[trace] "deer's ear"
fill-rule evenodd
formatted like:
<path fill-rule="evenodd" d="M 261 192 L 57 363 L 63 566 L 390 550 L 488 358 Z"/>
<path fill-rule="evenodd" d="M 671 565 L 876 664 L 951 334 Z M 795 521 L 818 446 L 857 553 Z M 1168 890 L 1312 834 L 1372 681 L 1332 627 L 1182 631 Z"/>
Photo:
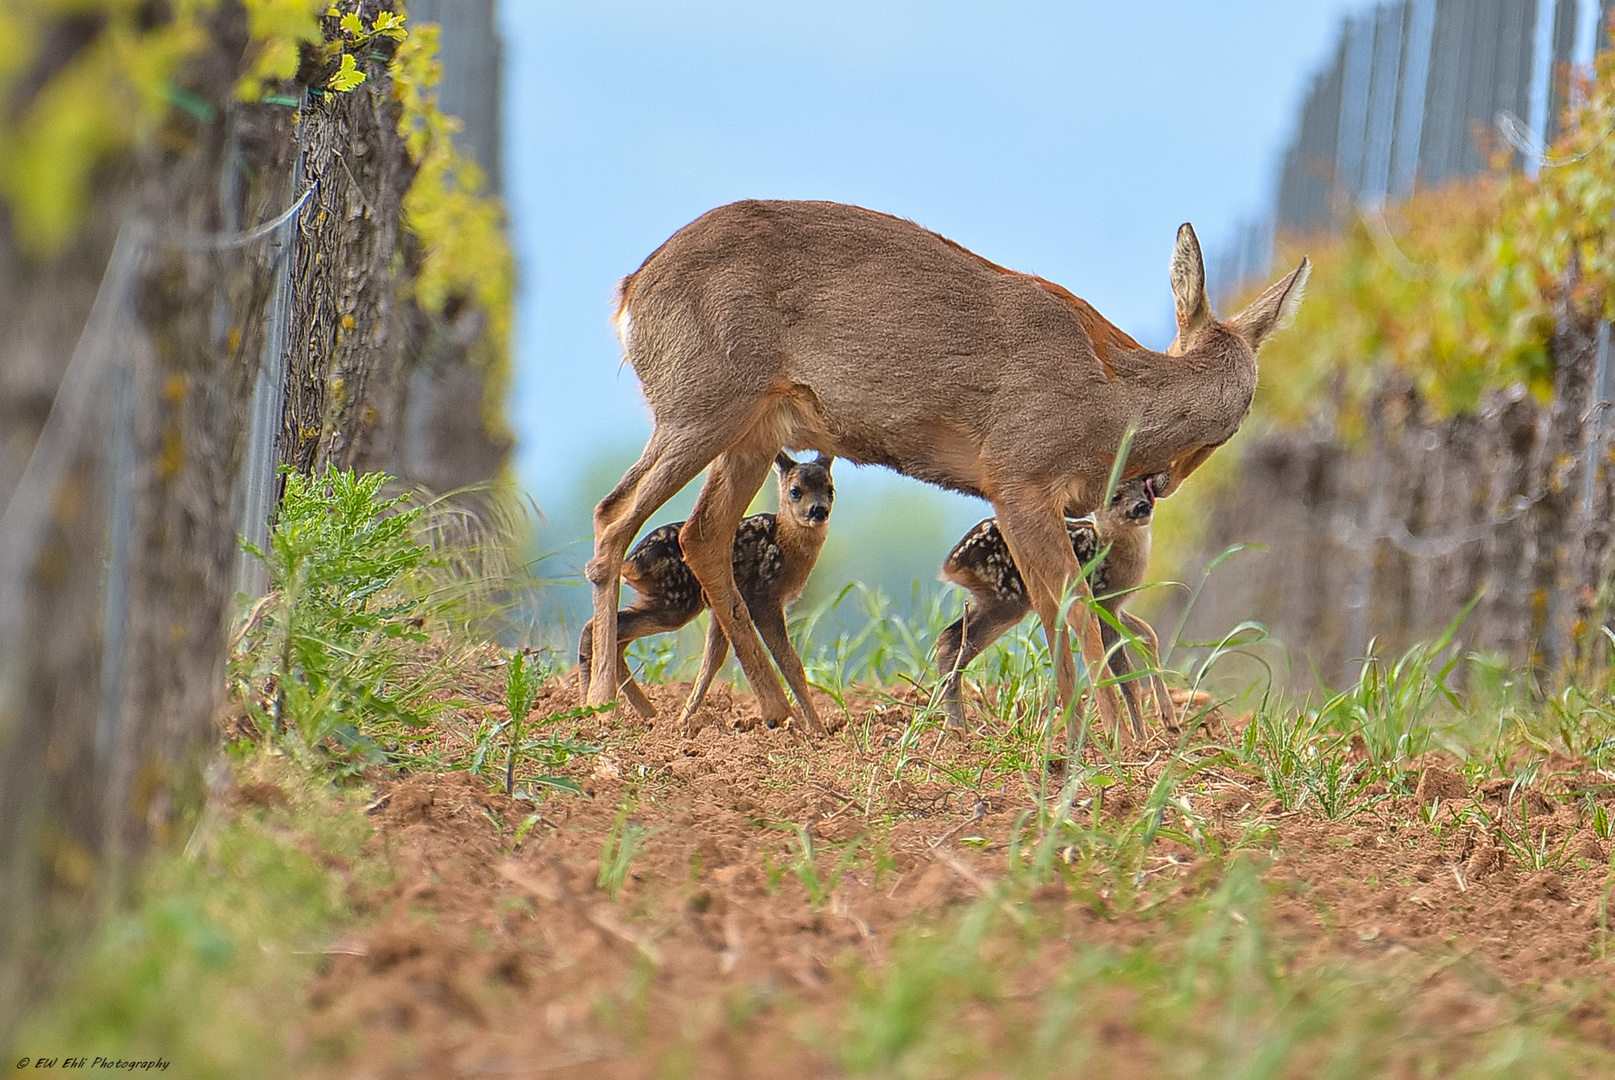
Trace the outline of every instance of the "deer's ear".
<path fill-rule="evenodd" d="M 834 460 L 833 456 L 821 452 L 816 455 L 815 463 L 828 471 L 831 467 Z"/>
<path fill-rule="evenodd" d="M 779 451 L 776 456 L 774 464 L 779 473 L 783 475 L 796 467 L 797 463 L 783 451 Z"/>
<path fill-rule="evenodd" d="M 1170 270 L 1170 278 L 1174 301 L 1179 341 L 1186 340 L 1187 336 L 1211 321 L 1211 314 L 1205 291 L 1205 277 L 1201 249 L 1191 224 L 1185 223 L 1179 228 Z"/>
<path fill-rule="evenodd" d="M 1310 274 L 1310 261 L 1304 257 L 1297 268 L 1284 278 L 1272 285 L 1246 308 L 1230 320 L 1228 325 L 1254 349 L 1259 349 L 1269 335 L 1286 325 L 1292 319 L 1302 300 L 1306 283 Z"/>

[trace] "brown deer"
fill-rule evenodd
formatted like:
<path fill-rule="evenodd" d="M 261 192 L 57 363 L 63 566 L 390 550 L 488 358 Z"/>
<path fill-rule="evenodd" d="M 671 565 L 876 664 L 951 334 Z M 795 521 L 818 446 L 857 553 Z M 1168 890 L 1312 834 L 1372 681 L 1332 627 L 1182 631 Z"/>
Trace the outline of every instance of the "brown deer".
<path fill-rule="evenodd" d="M 980 522 L 958 542 L 946 559 L 940 577 L 971 592 L 963 616 L 940 633 L 937 646 L 939 672 L 943 675 L 942 698 L 950 727 L 963 728 L 962 673 L 971 661 L 1032 610 L 1026 589 L 995 518 Z M 1088 581 L 1097 603 L 1150 646 L 1150 663 L 1159 663 L 1159 640 L 1147 621 L 1123 609 L 1145 577 L 1148 563 L 1155 492 L 1170 486 L 1169 476 L 1159 474 L 1121 483 L 1108 506 L 1091 520 L 1066 521 L 1066 528 L 1074 552 L 1082 566 L 1089 568 Z M 1101 620 L 1100 628 L 1112 674 L 1119 678 L 1135 739 L 1145 736 L 1137 682 L 1126 679 L 1132 669 L 1114 626 Z M 1149 675 L 1163 723 L 1175 726 L 1176 710 L 1158 670 Z"/>
<path fill-rule="evenodd" d="M 1062 519 L 1095 510 L 1127 432 L 1133 433 L 1122 479 L 1165 471 L 1178 483 L 1239 428 L 1256 386 L 1256 350 L 1297 304 L 1309 267 L 1306 261 L 1226 323 L 1215 320 L 1207 304 L 1200 247 L 1190 226 L 1180 228 L 1170 270 L 1179 333 L 1166 354 L 1145 349 L 1080 299 L 1049 281 L 1003 268 L 909 221 L 856 207 L 825 202 L 744 201 L 717 208 L 677 232 L 621 283 L 617 330 L 655 417 L 654 431 L 641 456 L 595 510 L 595 553 L 585 571 L 595 588 L 592 702 L 603 703 L 615 694 L 618 575 L 629 542 L 656 509 L 710 464 L 708 478 L 681 537 L 682 549 L 757 696 L 764 719 L 783 720 L 789 712 L 732 576 L 730 539 L 779 446 L 810 449 L 895 471 L 990 501 L 1051 646 L 1060 703 L 1074 706 L 1075 672 L 1066 634 L 1075 631 L 1093 676 L 1105 655 L 1100 632 L 1083 604 L 1071 604 L 1061 626 L 1061 596 L 1069 586 L 1086 591 Z M 1096 695 L 1105 722 L 1119 718 L 1114 689 Z"/>
<path fill-rule="evenodd" d="M 775 458 L 779 487 L 778 514 L 760 513 L 741 520 L 732 545 L 732 571 L 744 603 L 810 724 L 818 725 L 801 662 L 786 632 L 784 609 L 799 596 L 824 544 L 834 493 L 830 457 L 821 454 L 811 462 L 797 462 L 781 452 Z M 617 685 L 641 715 L 654 718 L 656 710 L 629 673 L 623 653 L 634 639 L 682 628 L 708 606 L 700 584 L 684 559 L 679 538 L 685 522 L 676 522 L 654 529 L 628 554 L 621 576 L 637 593 L 635 603 L 618 613 Z M 728 642 L 716 618 L 709 625 L 700 673 L 681 714 L 680 723 L 685 730 L 728 653 Z M 592 622 L 584 625 L 577 648 L 584 699 L 590 688 L 594 642 Z"/>

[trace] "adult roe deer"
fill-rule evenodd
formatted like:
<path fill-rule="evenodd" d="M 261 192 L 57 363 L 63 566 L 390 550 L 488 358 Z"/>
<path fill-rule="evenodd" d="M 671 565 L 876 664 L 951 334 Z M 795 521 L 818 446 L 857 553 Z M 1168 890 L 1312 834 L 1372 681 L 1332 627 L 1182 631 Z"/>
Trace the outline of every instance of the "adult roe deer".
<path fill-rule="evenodd" d="M 627 546 L 653 512 L 707 466 L 712 468 L 681 537 L 683 552 L 753 688 L 764 720 L 784 720 L 789 710 L 732 577 L 730 551 L 735 528 L 782 445 L 876 465 L 990 501 L 1050 643 L 1060 703 L 1072 705 L 1076 674 L 1066 635 L 1076 629 L 1091 673 L 1097 673 L 1104 649 L 1096 623 L 1079 602 L 1060 620 L 1062 593 L 1073 583 L 1086 593 L 1062 520 L 1094 510 L 1126 432 L 1134 431 L 1123 478 L 1166 471 L 1179 483 L 1243 422 L 1256 386 L 1255 351 L 1297 304 L 1310 265 L 1303 263 L 1226 324 L 1213 318 L 1206 299 L 1202 258 L 1192 227 L 1181 226 L 1170 269 L 1179 333 L 1166 354 L 1146 350 L 1078 297 L 1042 278 L 1007 270 L 905 219 L 829 202 L 742 201 L 715 209 L 678 231 L 620 284 L 617 330 L 653 413 L 656 427 L 640 458 L 595 509 L 595 553 L 584 571 L 594 588 L 593 704 L 614 698 L 618 575 Z M 1102 717 L 1113 725 L 1119 712 L 1113 692 L 1097 694 Z"/>
<path fill-rule="evenodd" d="M 830 457 L 821 454 L 814 461 L 798 462 L 781 453 L 775 458 L 779 487 L 778 514 L 756 514 L 741 520 L 732 545 L 732 570 L 744 604 L 807 718 L 817 723 L 801 661 L 787 635 L 784 609 L 800 595 L 822 549 L 835 496 Z M 655 709 L 628 671 L 621 652 L 634 639 L 681 628 L 708 606 L 700 585 L 684 560 L 679 535 L 684 522 L 676 522 L 654 529 L 628 555 L 621 574 L 638 595 L 631 607 L 618 612 L 618 685 L 642 717 L 655 717 Z M 686 732 L 729 648 L 716 618 L 709 625 L 700 673 L 680 715 L 680 725 Z M 592 621 L 582 628 L 577 652 L 583 693 L 586 698 L 592 678 Z"/>
<path fill-rule="evenodd" d="M 940 577 L 971 592 L 963 616 L 943 630 L 937 639 L 937 664 L 942 680 L 942 700 L 950 727 L 963 728 L 962 673 L 972 660 L 1024 617 L 1031 609 L 1022 577 L 1010 556 L 996 519 L 983 520 L 953 547 L 945 561 Z M 1148 565 L 1155 491 L 1167 489 L 1171 479 L 1162 474 L 1121 483 L 1107 507 L 1094 513 L 1093 520 L 1067 521 L 1066 528 L 1074 552 L 1082 565 L 1089 568 L 1088 583 L 1098 603 L 1151 649 L 1150 663 L 1159 665 L 1159 639 L 1146 621 L 1125 609 L 1135 590 L 1144 580 Z M 1101 621 L 1101 638 L 1109 652 L 1108 665 L 1115 676 L 1127 676 L 1133 670 L 1114 626 Z M 1138 681 L 1120 683 L 1135 740 L 1144 736 Z M 1148 674 L 1163 722 L 1169 727 L 1176 724 L 1175 708 L 1158 670 Z"/>

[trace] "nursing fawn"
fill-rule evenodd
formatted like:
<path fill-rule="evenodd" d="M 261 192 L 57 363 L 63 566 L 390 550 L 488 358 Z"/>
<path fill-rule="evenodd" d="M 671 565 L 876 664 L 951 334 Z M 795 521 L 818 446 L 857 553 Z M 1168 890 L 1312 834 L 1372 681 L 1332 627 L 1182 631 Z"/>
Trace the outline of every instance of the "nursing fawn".
<path fill-rule="evenodd" d="M 943 704 L 951 727 L 963 727 L 962 673 L 972 660 L 1024 617 L 1032 608 L 1025 585 L 995 518 L 977 524 L 949 553 L 940 577 L 971 592 L 964 614 L 938 637 L 938 668 L 943 677 Z M 1170 486 L 1169 476 L 1154 475 L 1121 483 L 1107 507 L 1095 516 L 1096 520 L 1067 520 L 1066 527 L 1074 554 L 1083 566 L 1090 567 L 1089 583 L 1097 603 L 1151 648 L 1150 664 L 1159 664 L 1159 639 L 1146 621 L 1123 609 L 1146 575 L 1155 493 Z M 1144 737 L 1138 682 L 1127 677 L 1133 671 L 1114 627 L 1101 618 L 1100 626 L 1110 670 L 1119 680 L 1135 739 Z M 1174 726 L 1177 714 L 1158 670 L 1149 675 L 1163 722 Z"/>
<path fill-rule="evenodd" d="M 830 457 L 820 454 L 814 461 L 798 462 L 781 452 L 775 458 L 779 489 L 778 514 L 756 514 L 741 520 L 733 541 L 732 572 L 748 612 L 812 728 L 819 726 L 801 662 L 787 635 L 784 608 L 799 596 L 822 550 L 834 497 Z M 627 669 L 624 651 L 631 640 L 684 627 L 708 606 L 702 587 L 684 558 L 680 539 L 685 522 L 676 522 L 654 529 L 627 556 L 620 574 L 638 595 L 631 606 L 618 612 L 616 684 L 642 716 L 654 717 L 655 709 Z M 716 617 L 709 625 L 700 673 L 682 711 L 679 724 L 687 730 L 730 646 Z M 577 651 L 584 699 L 588 700 L 593 656 L 593 620 L 583 627 Z"/>

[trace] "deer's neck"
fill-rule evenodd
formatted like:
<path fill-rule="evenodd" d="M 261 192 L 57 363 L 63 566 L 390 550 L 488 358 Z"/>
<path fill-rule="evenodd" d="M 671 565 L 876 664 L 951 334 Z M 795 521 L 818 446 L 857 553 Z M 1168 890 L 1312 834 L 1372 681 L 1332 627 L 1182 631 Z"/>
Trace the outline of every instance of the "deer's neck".
<path fill-rule="evenodd" d="M 1108 591 L 1128 590 L 1136 587 L 1145 579 L 1151 547 L 1151 531 L 1149 527 L 1130 523 L 1106 528 L 1103 522 L 1098 528 L 1100 543 L 1109 545 L 1105 561 L 1105 586 Z M 1121 609 L 1131 598 L 1130 593 L 1116 598 L 1107 604 L 1113 610 Z"/>
<path fill-rule="evenodd" d="M 785 603 L 793 601 L 800 595 L 821 551 L 827 535 L 827 526 L 812 528 L 794 524 L 787 515 L 782 513 L 777 518 L 775 541 L 783 556 L 784 572 L 780 587 L 781 600 Z"/>

